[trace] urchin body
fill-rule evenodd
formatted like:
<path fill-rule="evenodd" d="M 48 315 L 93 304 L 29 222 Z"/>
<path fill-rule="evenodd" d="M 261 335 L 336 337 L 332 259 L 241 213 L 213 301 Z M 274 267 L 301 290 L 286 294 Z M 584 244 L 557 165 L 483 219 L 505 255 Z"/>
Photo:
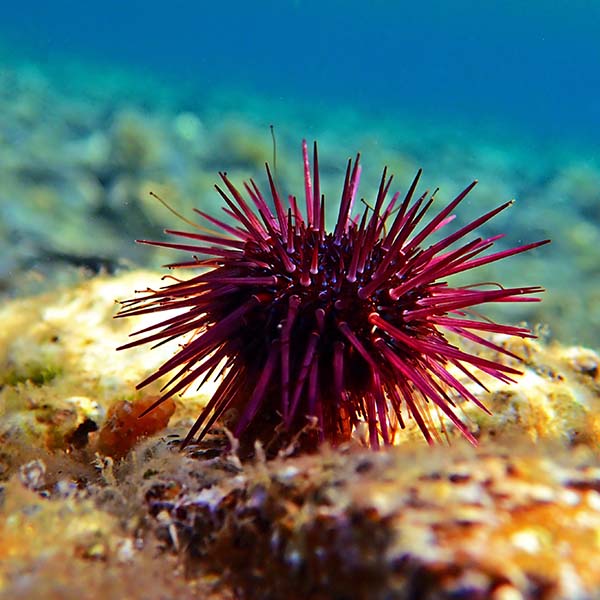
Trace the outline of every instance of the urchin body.
<path fill-rule="evenodd" d="M 483 387 L 478 371 L 509 383 L 519 370 L 464 351 L 447 341 L 447 331 L 512 357 L 512 353 L 485 338 L 488 332 L 531 338 L 531 331 L 470 316 L 470 307 L 490 302 L 538 301 L 539 287 L 506 288 L 486 285 L 450 287 L 447 277 L 537 247 L 547 240 L 485 255 L 499 237 L 464 240 L 467 235 L 511 204 L 506 203 L 426 247 L 427 238 L 453 221 L 452 213 L 476 183 L 470 185 L 430 219 L 424 220 L 436 194 L 415 196 L 420 170 L 402 201 L 398 193 L 387 200 L 392 179 L 384 169 L 376 200 L 359 215 L 352 214 L 360 176 L 359 156 L 348 164 L 334 231 L 325 231 L 325 199 L 320 192 L 318 158 L 315 143 L 312 176 L 306 146 L 303 142 L 305 210 L 300 210 L 294 196 L 284 203 L 267 167 L 273 211 L 254 182 L 245 183 L 246 198 L 222 172 L 223 188 L 216 186 L 233 225 L 196 211 L 218 229 L 210 234 L 167 230 L 170 235 L 191 239 L 194 243 L 144 242 L 193 253 L 194 260 L 168 265 L 173 268 L 206 267 L 203 273 L 126 302 L 119 316 L 178 309 L 177 314 L 141 332 L 145 336 L 123 347 L 192 335 L 182 348 L 139 386 L 172 372 L 159 403 L 195 383 L 219 376 L 220 385 L 188 435 L 188 442 L 199 430 L 201 438 L 220 416 L 232 409 L 234 434 L 251 439 L 289 439 L 314 425 L 305 438 L 310 446 L 326 439 L 335 444 L 347 439 L 359 422 L 365 422 L 371 447 L 390 442 L 406 419 L 414 419 L 428 442 L 436 438 L 430 408 L 445 414 L 470 441 L 476 441 L 452 409 L 456 395 L 484 407 L 455 375 L 457 369 Z"/>

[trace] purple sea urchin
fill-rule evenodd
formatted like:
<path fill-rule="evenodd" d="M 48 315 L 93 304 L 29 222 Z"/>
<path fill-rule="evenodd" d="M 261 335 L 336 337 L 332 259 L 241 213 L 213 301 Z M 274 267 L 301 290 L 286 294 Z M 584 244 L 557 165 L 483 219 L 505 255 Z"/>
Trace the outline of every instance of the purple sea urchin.
<path fill-rule="evenodd" d="M 492 332 L 524 338 L 533 336 L 527 328 L 493 323 L 469 312 L 470 307 L 491 302 L 533 302 L 542 288 L 475 285 L 450 288 L 445 278 L 541 246 L 546 240 L 483 255 L 502 235 L 465 241 L 465 237 L 511 204 L 504 204 L 424 248 L 431 234 L 452 222 L 452 212 L 475 186 L 475 181 L 432 218 L 424 219 L 434 199 L 426 192 L 413 200 L 421 174 L 420 169 L 402 201 L 397 193 L 386 202 L 392 179 L 384 168 L 374 206 L 351 216 L 360 177 L 360 155 L 348 162 L 336 223 L 331 233 L 325 230 L 325 197 L 321 194 L 316 142 L 311 171 L 306 142 L 302 142 L 306 207 L 303 213 L 293 195 L 284 203 L 267 164 L 267 173 L 274 212 L 254 181 L 244 184 L 247 200 L 224 173 L 219 173 L 224 187 L 214 186 L 227 205 L 222 208 L 232 220 L 231 225 L 201 211 L 195 211 L 220 231 L 208 232 L 166 231 L 169 235 L 190 239 L 192 243 L 140 241 L 192 253 L 192 260 L 170 264 L 169 268 L 209 268 L 201 273 L 124 302 L 119 317 L 174 310 L 176 314 L 134 334 L 143 336 L 121 348 L 152 342 L 159 343 L 192 334 L 176 354 L 137 386 L 142 387 L 167 374 L 173 374 L 151 409 L 195 383 L 220 376 L 219 386 L 189 433 L 186 443 L 200 431 L 200 438 L 231 408 L 234 435 L 267 440 L 282 439 L 305 431 L 308 418 L 317 424 L 306 437 L 309 446 L 325 439 L 335 444 L 348 438 L 358 422 L 366 422 L 372 448 L 389 442 L 408 417 L 414 419 L 428 443 L 435 441 L 430 407 L 440 410 L 473 444 L 476 440 L 453 410 L 456 395 L 485 408 L 473 393 L 457 378 L 457 370 L 482 387 L 477 371 L 509 383 L 519 370 L 462 350 L 447 339 L 447 331 L 508 356 L 514 354 L 483 336 Z"/>

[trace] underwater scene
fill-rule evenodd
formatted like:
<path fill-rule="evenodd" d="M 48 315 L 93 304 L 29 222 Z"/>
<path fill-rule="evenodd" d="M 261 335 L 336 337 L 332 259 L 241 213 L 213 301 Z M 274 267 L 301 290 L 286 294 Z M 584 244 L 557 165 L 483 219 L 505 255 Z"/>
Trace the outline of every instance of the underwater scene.
<path fill-rule="evenodd" d="M 600 5 L 589 0 L 480 3 L 469 0 L 421 2 L 297 0 L 215 3 L 133 1 L 86 4 L 61 0 L 2 6 L 0 33 L 0 598 L 422 599 L 594 599 L 600 593 L 600 380 Z"/>

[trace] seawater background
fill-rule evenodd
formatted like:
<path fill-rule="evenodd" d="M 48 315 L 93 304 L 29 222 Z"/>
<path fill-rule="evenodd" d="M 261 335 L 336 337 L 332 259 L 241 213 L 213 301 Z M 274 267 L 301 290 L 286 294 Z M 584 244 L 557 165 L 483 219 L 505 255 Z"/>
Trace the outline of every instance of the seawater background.
<path fill-rule="evenodd" d="M 384 163 L 397 175 L 396 185 L 403 190 L 419 166 L 425 167 L 425 184 L 441 188 L 440 198 L 447 200 L 475 177 L 481 182 L 458 216 L 459 223 L 515 196 L 519 202 L 488 225 L 482 233 L 507 232 L 506 244 L 551 237 L 554 245 L 494 266 L 475 279 L 543 285 L 549 290 L 542 304 L 517 307 L 511 318 L 546 323 L 561 341 L 599 346 L 600 318 L 600 150 L 600 7 L 592 1 L 551 2 L 423 2 L 417 7 L 382 1 L 177 2 L 125 2 L 81 3 L 61 1 L 3 5 L 0 30 L 0 285 L 6 297 L 70 279 L 74 265 L 156 264 L 172 260 L 172 254 L 133 246 L 133 237 L 160 237 L 162 226 L 179 227 L 176 219 L 148 197 L 149 188 L 158 192 L 183 213 L 198 205 L 217 211 L 212 184 L 218 169 L 225 169 L 237 180 L 252 176 L 263 182 L 263 163 L 273 155 L 268 124 L 275 124 L 278 144 L 278 177 L 286 191 L 302 194 L 299 143 L 303 136 L 319 138 L 325 190 L 330 200 L 337 200 L 347 157 L 360 149 L 366 166 L 361 195 L 369 199 Z"/>

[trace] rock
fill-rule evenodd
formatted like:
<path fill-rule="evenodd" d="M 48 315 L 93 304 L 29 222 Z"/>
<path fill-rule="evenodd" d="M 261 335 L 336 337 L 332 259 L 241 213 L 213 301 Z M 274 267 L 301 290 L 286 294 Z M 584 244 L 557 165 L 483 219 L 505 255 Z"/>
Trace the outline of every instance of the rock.
<path fill-rule="evenodd" d="M 174 346 L 114 352 L 132 330 L 152 324 L 153 314 L 138 317 L 138 323 L 113 319 L 116 299 L 130 296 L 130 289 L 161 285 L 153 273 L 133 272 L 117 277 L 98 277 L 70 288 L 5 303 L 0 310 L 0 440 L 0 475 L 4 488 L 0 514 L 2 592 L 18 598 L 51 598 L 57 582 L 69 581 L 69 589 L 86 599 L 107 588 L 134 598 L 186 597 L 233 598 L 292 598 L 356 597 L 381 598 L 593 598 L 600 584 L 596 563 L 600 558 L 596 532 L 600 524 L 600 461 L 598 454 L 600 379 L 597 354 L 589 349 L 528 341 L 496 339 L 523 357 L 523 375 L 514 386 L 486 381 L 490 391 L 476 394 L 494 412 L 491 416 L 463 401 L 459 407 L 481 445 L 473 449 L 444 421 L 436 423 L 441 438 L 435 447 L 429 448 L 410 419 L 393 446 L 376 453 L 360 445 L 360 436 L 336 449 L 324 446 L 314 455 L 298 455 L 293 445 L 268 462 L 259 446 L 252 460 L 242 461 L 222 428 L 180 453 L 178 444 L 216 387 L 210 382 L 175 399 L 176 410 L 167 427 L 170 409 L 156 421 L 153 431 L 124 415 L 123 406 L 148 406 L 161 384 L 136 392 L 134 385 L 172 355 Z M 137 573 L 145 573 L 130 591 L 126 581 Z"/>

